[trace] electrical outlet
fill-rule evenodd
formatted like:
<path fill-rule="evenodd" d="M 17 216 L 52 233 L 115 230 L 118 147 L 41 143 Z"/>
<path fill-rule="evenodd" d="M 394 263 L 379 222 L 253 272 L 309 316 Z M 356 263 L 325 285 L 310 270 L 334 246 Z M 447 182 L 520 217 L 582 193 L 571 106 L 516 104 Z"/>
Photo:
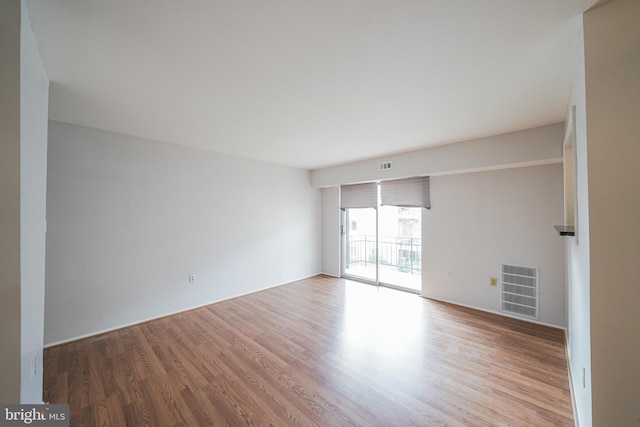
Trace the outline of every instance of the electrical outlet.
<path fill-rule="evenodd" d="M 196 276 L 194 274 L 190 274 L 192 275 L 189 275 L 189 283 L 194 283 L 196 279 Z"/>
<path fill-rule="evenodd" d="M 452 272 L 449 270 L 447 270 L 446 273 L 446 278 L 449 279 L 452 277 Z"/>
<path fill-rule="evenodd" d="M 499 280 L 495 277 L 491 277 L 490 280 L 490 286 L 494 286 L 493 287 L 497 286 L 497 281 Z"/>

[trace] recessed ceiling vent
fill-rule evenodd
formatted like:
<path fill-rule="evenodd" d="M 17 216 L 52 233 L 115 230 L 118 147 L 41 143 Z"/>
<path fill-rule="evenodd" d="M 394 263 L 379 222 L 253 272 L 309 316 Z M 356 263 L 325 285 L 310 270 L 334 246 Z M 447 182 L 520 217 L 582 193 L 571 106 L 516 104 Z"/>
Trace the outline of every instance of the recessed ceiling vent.
<path fill-rule="evenodd" d="M 523 317 L 535 319 L 539 319 L 539 290 L 538 286 L 539 274 L 539 267 L 531 267 L 501 264 L 501 311 Z"/>
<path fill-rule="evenodd" d="M 390 162 L 383 162 L 379 163 L 379 170 L 386 170 L 391 169 L 392 165 L 392 163 Z"/>

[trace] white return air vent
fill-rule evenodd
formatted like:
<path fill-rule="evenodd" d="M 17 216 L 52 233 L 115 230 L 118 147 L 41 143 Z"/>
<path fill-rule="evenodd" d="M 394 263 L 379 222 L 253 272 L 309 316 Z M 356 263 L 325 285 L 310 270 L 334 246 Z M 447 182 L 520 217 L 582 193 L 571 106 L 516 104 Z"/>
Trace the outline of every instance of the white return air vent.
<path fill-rule="evenodd" d="M 539 268 L 535 267 L 531 267 L 501 264 L 501 311 L 523 317 L 535 319 L 539 318 L 538 284 L 539 278 Z"/>

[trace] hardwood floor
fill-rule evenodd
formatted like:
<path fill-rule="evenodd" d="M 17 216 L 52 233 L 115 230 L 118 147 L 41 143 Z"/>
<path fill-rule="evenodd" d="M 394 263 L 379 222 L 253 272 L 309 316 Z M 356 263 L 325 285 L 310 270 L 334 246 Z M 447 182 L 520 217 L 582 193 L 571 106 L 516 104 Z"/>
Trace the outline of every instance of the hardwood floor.
<path fill-rule="evenodd" d="M 70 403 L 71 426 L 168 426 L 229 425 L 369 426 L 388 425 L 514 426 L 573 425 L 563 331 L 422 298 L 410 294 L 319 275 L 309 279 L 82 340 L 45 349 L 43 401 L 53 403 Z"/>

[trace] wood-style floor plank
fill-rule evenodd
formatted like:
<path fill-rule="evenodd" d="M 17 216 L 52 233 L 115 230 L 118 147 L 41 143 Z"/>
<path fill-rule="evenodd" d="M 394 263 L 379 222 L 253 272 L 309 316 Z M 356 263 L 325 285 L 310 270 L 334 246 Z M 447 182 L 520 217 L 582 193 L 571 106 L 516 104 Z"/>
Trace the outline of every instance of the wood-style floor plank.
<path fill-rule="evenodd" d="M 89 338 L 44 349 L 44 402 L 70 404 L 71 426 L 254 426 L 437 426 L 574 426 L 566 363 L 564 334 L 562 330 L 422 298 L 414 295 L 324 276 L 323 275 Z"/>

